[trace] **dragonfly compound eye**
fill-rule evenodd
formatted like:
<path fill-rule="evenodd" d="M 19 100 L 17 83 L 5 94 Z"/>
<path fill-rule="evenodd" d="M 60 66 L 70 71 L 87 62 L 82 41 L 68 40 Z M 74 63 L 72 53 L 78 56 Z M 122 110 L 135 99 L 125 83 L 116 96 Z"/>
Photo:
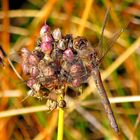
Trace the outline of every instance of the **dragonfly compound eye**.
<path fill-rule="evenodd" d="M 80 50 L 87 47 L 87 39 L 86 39 L 82 37 L 79 36 L 75 38 L 73 42 L 73 45 L 75 49 L 80 49 Z"/>

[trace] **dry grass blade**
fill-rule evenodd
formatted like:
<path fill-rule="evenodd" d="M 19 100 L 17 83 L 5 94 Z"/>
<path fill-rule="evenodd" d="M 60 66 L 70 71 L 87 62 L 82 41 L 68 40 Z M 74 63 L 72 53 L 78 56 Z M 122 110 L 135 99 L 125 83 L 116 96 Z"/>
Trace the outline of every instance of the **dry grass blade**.
<path fill-rule="evenodd" d="M 20 109 L 14 109 L 0 112 L 0 118 L 5 117 L 9 117 L 18 115 L 31 113 L 41 111 L 46 111 L 50 112 L 50 110 L 46 105 L 42 105 L 42 106 L 33 107 L 29 107 Z"/>
<path fill-rule="evenodd" d="M 88 1 L 85 0 L 86 5 L 83 13 L 82 20 L 81 18 L 82 21 L 79 27 L 78 32 L 79 35 L 83 35 L 84 30 L 86 23 L 87 19 L 88 21 L 88 17 L 90 10 L 90 9 L 92 5 L 93 0 L 86 0 Z"/>

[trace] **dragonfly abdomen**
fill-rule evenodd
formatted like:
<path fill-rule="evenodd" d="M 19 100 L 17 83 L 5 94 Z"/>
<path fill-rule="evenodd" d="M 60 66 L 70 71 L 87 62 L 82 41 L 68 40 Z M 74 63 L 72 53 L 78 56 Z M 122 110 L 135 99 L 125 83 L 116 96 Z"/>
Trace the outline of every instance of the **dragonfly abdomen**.
<path fill-rule="evenodd" d="M 115 131 L 115 132 L 119 132 L 119 130 L 115 117 L 113 112 L 109 101 L 104 87 L 101 77 L 100 72 L 98 68 L 95 68 L 93 71 L 93 77 L 97 88 L 99 93 L 100 93 L 100 95 L 102 99 L 102 104 L 105 110 L 105 112 L 106 112 L 110 123 L 112 127 Z"/>

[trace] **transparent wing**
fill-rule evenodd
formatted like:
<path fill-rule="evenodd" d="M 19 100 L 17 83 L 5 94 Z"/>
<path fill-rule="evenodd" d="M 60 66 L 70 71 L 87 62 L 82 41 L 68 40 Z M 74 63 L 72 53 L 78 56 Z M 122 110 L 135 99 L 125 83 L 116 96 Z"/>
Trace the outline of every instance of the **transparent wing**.
<path fill-rule="evenodd" d="M 7 59 L 11 67 L 15 73 L 20 80 L 24 81 L 23 79 L 17 71 L 12 63 L 12 62 L 9 56 L 7 56 L 6 52 L 4 51 L 4 49 L 0 46 L 0 51 L 2 55 L 4 56 L 5 58 L 7 58 Z M 1 57 L 0 58 L 1 58 Z M 1 60 L 1 59 L 0 59 Z M 3 61 L 3 60 L 2 61 Z"/>
<path fill-rule="evenodd" d="M 105 16 L 102 27 L 101 32 L 101 34 L 99 42 L 97 47 L 102 47 L 102 44 L 104 36 L 104 32 L 107 22 L 109 14 L 110 8 L 108 8 L 106 12 Z"/>
<path fill-rule="evenodd" d="M 123 29 L 120 29 L 120 30 L 116 32 L 110 40 L 107 40 L 109 41 L 105 43 L 104 47 L 104 51 L 102 51 L 102 55 L 100 56 L 99 57 L 99 61 L 101 64 L 103 57 L 104 59 L 104 57 L 110 50 L 114 44 L 120 36 L 123 31 Z"/>
<path fill-rule="evenodd" d="M 12 53 L 8 56 L 11 61 L 14 61 L 18 63 L 21 63 L 21 57 L 20 52 L 15 52 L 13 53 Z"/>

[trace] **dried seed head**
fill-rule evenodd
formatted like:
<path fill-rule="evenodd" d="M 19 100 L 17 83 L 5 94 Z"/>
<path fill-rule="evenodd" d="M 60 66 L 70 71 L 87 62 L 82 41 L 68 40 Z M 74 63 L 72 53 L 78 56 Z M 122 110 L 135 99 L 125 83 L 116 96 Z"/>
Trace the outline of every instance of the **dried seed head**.
<path fill-rule="evenodd" d="M 42 42 L 40 47 L 41 47 L 42 52 L 49 54 L 50 54 L 53 48 L 52 49 L 52 45 L 53 44 L 49 43 Z"/>
<path fill-rule="evenodd" d="M 46 33 L 50 33 L 50 27 L 46 24 L 44 25 L 43 25 L 40 31 L 40 36 L 43 37 Z"/>
<path fill-rule="evenodd" d="M 74 59 L 74 55 L 71 49 L 69 48 L 65 50 L 63 56 L 64 59 L 70 62 L 72 62 Z"/>
<path fill-rule="evenodd" d="M 61 39 L 62 37 L 61 32 L 59 28 L 58 28 L 54 30 L 52 34 L 54 39 L 56 40 L 54 41 L 57 41 Z"/>

